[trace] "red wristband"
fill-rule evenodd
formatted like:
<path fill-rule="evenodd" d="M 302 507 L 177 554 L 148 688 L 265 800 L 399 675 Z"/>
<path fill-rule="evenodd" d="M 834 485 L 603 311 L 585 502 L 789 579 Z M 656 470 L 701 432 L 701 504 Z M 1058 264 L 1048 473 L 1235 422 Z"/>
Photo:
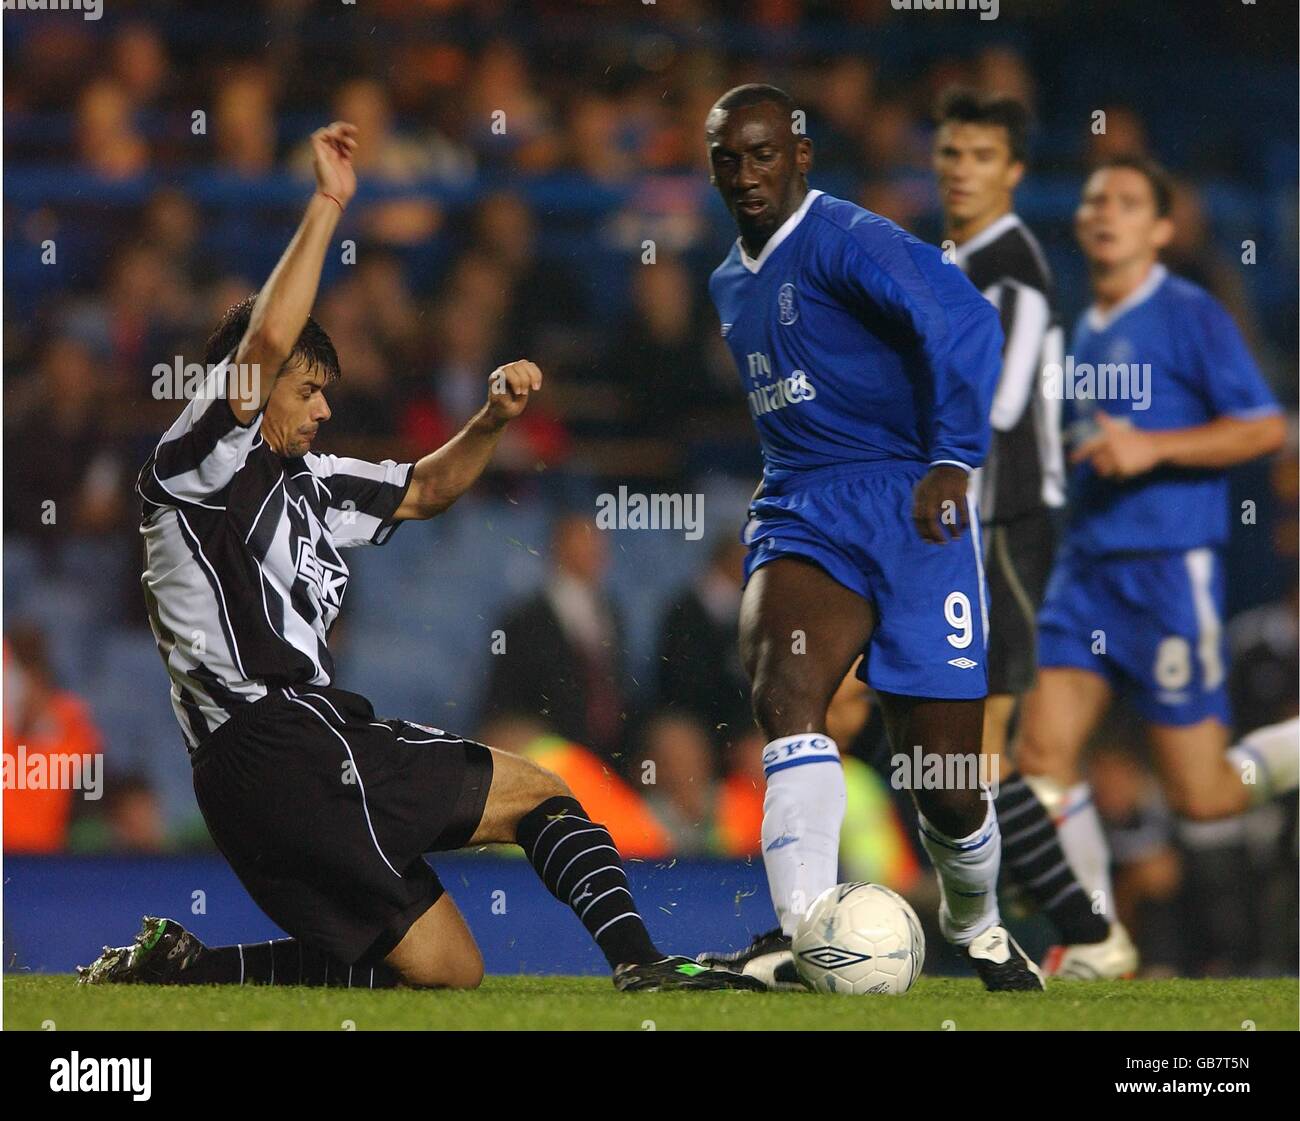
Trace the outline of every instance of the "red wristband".
<path fill-rule="evenodd" d="M 344 212 L 343 204 L 333 195 L 323 191 L 318 191 L 317 193 L 333 201 L 339 208 L 341 213 Z"/>

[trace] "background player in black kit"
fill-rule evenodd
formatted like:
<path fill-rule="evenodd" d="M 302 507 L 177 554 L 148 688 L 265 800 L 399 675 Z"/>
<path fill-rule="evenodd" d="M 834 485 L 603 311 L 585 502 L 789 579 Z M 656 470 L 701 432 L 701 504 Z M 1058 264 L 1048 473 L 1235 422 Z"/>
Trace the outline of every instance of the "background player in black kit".
<path fill-rule="evenodd" d="M 140 472 L 146 564 L 143 581 L 150 620 L 172 683 L 173 704 L 193 760 L 195 795 L 212 836 L 257 904 L 293 938 L 210 949 L 173 920 L 148 918 L 132 946 L 107 951 L 80 975 L 85 982 L 212 983 L 476 987 L 483 963 L 469 929 L 422 854 L 474 844 L 518 843 L 550 891 L 573 909 L 604 953 L 621 990 L 676 988 L 764 988 L 759 982 L 663 954 L 654 947 L 633 902 L 620 858 L 605 827 L 592 821 L 557 776 L 525 760 L 420 724 L 376 717 L 366 698 L 334 688 L 326 636 L 341 607 L 349 573 L 338 548 L 385 541 L 402 520 L 431 518 L 448 508 L 482 473 L 507 422 L 521 414 L 543 377 L 532 362 L 514 361 L 491 374 L 487 403 L 451 442 L 414 464 L 374 463 L 309 452 L 320 425 L 331 415 L 322 390 L 340 373 L 333 344 L 309 315 L 336 224 L 355 192 L 355 127 L 337 122 L 311 136 L 317 189 L 293 239 L 258 296 L 229 311 L 209 345 L 210 374 Z M 231 377 L 235 368 L 268 377 Z"/>
<path fill-rule="evenodd" d="M 1061 403 L 1044 393 L 1043 366 L 1063 361 L 1064 339 L 1052 276 L 1038 242 L 1013 209 L 1014 192 L 1026 172 L 1028 112 L 1014 99 L 953 89 L 940 101 L 933 159 L 945 227 L 945 246 L 975 286 L 999 309 L 1005 340 L 1003 365 L 991 410 L 992 442 L 985 462 L 970 483 L 982 520 L 989 614 L 987 657 L 990 692 L 985 704 L 983 752 L 998 757 L 1000 780 L 996 805 L 1002 827 L 1005 872 L 1052 918 L 1067 945 L 1096 947 L 1089 952 L 1105 956 L 1110 974 L 1121 975 L 1136 971 L 1136 953 L 1124 928 L 1098 914 L 1068 864 L 1044 805 L 1005 755 L 1010 727 L 1020 698 L 1036 678 L 1036 614 L 1042 602 L 1055 548 L 1054 510 L 1063 506 L 1065 480 L 1059 417 Z"/>

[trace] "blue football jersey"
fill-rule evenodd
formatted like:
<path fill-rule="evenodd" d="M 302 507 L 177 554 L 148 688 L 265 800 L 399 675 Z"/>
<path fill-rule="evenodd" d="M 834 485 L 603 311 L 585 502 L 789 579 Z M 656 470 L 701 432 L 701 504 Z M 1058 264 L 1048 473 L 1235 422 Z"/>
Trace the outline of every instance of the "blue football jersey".
<path fill-rule="evenodd" d="M 1156 266 L 1143 286 L 1107 314 L 1091 307 L 1079 321 L 1060 381 L 1056 384 L 1081 436 L 1087 434 L 1089 413 L 1096 408 L 1145 430 L 1164 430 L 1200 426 L 1222 416 L 1254 418 L 1280 409 L 1228 312 L 1205 290 Z M 1163 467 L 1126 481 L 1101 478 L 1087 462 L 1073 468 L 1070 479 L 1068 545 L 1088 554 L 1161 550 L 1182 551 L 1225 543 L 1228 533 L 1228 477 L 1224 470 Z"/>
<path fill-rule="evenodd" d="M 810 191 L 801 208 L 774 233 L 756 259 L 750 258 L 738 240 L 710 280 L 710 289 L 760 436 L 768 484 L 810 469 L 887 460 L 921 463 L 953 462 L 971 469 L 983 463 L 990 436 L 989 409 L 1000 371 L 1003 337 L 997 314 L 956 265 L 944 262 L 941 253 L 883 217 L 818 191 Z"/>

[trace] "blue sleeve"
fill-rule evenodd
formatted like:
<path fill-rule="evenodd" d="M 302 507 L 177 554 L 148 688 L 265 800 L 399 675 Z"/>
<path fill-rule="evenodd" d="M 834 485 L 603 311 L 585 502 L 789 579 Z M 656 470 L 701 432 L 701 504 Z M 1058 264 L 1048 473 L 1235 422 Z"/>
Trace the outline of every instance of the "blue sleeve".
<path fill-rule="evenodd" d="M 945 263 L 939 250 L 897 230 L 880 245 L 864 246 L 862 238 L 846 237 L 835 273 L 846 294 L 870 305 L 901 327 L 916 341 L 930 385 L 929 462 L 949 462 L 971 469 L 983 464 L 991 435 L 989 413 L 1001 370 L 1004 338 L 996 309 L 979 293 L 956 265 Z"/>
<path fill-rule="evenodd" d="M 1215 299 L 1206 297 L 1194 318 L 1195 328 L 1193 339 L 1196 350 L 1196 365 L 1201 381 L 1202 390 L 1214 415 L 1248 419 L 1281 411 L 1278 403 L 1247 347 L 1232 317 Z"/>

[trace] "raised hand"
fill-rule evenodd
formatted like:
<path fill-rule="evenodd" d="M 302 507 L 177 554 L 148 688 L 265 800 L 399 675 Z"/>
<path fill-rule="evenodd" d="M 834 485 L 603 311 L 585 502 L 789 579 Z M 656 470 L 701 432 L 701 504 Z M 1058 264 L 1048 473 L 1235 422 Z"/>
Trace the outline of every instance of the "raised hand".
<path fill-rule="evenodd" d="M 318 191 L 336 199 L 341 207 L 346 207 L 355 194 L 357 186 L 355 171 L 352 162 L 352 155 L 357 146 L 355 125 L 338 121 L 314 132 L 311 137 L 314 172 Z"/>

